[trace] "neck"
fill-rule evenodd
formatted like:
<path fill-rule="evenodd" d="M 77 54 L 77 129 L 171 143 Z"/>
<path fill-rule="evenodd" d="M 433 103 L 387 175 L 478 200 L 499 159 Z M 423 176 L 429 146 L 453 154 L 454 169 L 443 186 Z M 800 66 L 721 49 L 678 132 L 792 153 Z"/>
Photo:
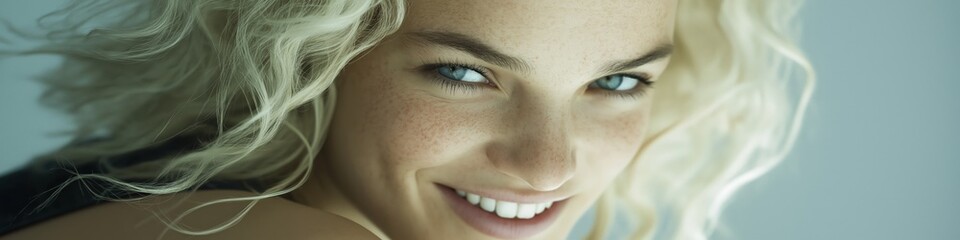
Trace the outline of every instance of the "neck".
<path fill-rule="evenodd" d="M 307 182 L 299 188 L 291 192 L 292 200 L 298 203 L 346 218 L 360 225 L 376 235 L 381 239 L 389 239 L 386 235 L 351 203 L 333 183 L 326 172 L 320 158 L 315 161 L 315 168 L 308 178 Z"/>

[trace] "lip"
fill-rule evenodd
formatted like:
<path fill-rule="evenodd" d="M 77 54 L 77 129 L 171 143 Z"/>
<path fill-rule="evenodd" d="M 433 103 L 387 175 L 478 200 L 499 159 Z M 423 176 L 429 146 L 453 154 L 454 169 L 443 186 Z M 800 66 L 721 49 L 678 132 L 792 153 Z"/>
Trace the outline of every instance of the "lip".
<path fill-rule="evenodd" d="M 530 219 L 506 219 L 498 217 L 495 213 L 486 212 L 477 206 L 471 204 L 457 194 L 453 188 L 437 184 L 437 186 L 446 200 L 457 215 L 474 228 L 481 232 L 494 237 L 508 239 L 529 237 L 544 231 L 547 228 L 557 219 L 565 204 L 567 199 L 560 200 L 553 203 L 552 207 Z"/>

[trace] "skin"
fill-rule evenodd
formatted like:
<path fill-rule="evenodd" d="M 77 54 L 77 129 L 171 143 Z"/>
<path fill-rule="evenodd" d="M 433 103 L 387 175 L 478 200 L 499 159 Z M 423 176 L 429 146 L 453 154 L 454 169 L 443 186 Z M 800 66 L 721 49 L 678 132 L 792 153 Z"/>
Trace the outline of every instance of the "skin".
<path fill-rule="evenodd" d="M 211 190 L 192 193 L 183 193 L 159 196 L 131 202 L 118 202 L 102 204 L 67 214 L 0 237 L 5 240 L 64 239 L 86 240 L 115 239 L 155 239 L 163 233 L 167 227 L 154 215 L 154 211 L 168 219 L 173 219 L 188 209 L 205 202 L 231 197 L 242 197 L 256 195 L 249 192 L 229 190 Z M 189 236 L 171 230 L 161 239 L 168 240 L 191 239 L 229 239 L 233 240 L 288 239 L 378 239 L 372 233 L 348 219 L 323 211 L 281 198 L 269 198 L 261 201 L 238 223 L 232 227 L 212 235 L 200 236 Z M 208 228 L 224 223 L 241 211 L 246 204 L 234 202 L 204 207 L 182 219 L 182 224 L 195 230 Z"/>
<path fill-rule="evenodd" d="M 309 183 L 296 192 L 296 201 L 351 219 L 380 236 L 398 239 L 482 239 L 491 237 L 474 229 L 457 216 L 436 187 L 437 183 L 463 189 L 505 192 L 521 197 L 545 196 L 569 198 L 557 221 L 532 239 L 564 239 L 576 222 L 634 157 L 643 142 L 654 93 L 650 90 L 635 98 L 622 98 L 589 86 L 593 81 L 606 76 L 623 73 L 648 75 L 654 83 L 669 63 L 669 56 L 622 72 L 601 72 L 597 70 L 611 62 L 634 59 L 672 42 L 676 1 L 666 0 L 623 1 L 531 1 L 466 1 L 410 0 L 404 24 L 398 32 L 347 66 L 337 80 L 337 103 L 326 144 L 317 159 L 316 169 Z M 526 62 L 526 72 L 505 68 L 456 49 L 424 41 L 416 35 L 423 32 L 449 32 L 474 38 L 496 50 Z M 436 70 L 424 69 L 424 64 L 437 64 L 439 60 L 479 66 L 486 70 L 492 83 L 473 90 L 453 91 L 441 84 Z"/>

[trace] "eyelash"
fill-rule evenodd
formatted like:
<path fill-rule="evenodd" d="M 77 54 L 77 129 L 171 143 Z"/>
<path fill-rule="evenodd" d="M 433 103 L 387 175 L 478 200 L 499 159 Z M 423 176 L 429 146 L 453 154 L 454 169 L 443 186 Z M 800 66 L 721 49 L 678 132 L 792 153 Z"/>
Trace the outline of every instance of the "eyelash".
<path fill-rule="evenodd" d="M 424 65 L 422 69 L 426 74 L 430 76 L 432 80 L 436 81 L 448 91 L 455 94 L 459 93 L 468 94 L 473 93 L 483 87 L 486 87 L 483 85 L 469 83 L 447 79 L 447 78 L 437 73 L 437 70 L 442 67 L 451 67 L 466 68 L 478 72 L 485 78 L 489 80 L 491 73 L 481 66 L 471 64 L 446 61 L 437 61 L 440 63 L 428 64 Z M 484 85 L 495 88 L 497 87 L 491 82 Z"/>
<path fill-rule="evenodd" d="M 625 74 L 613 74 L 616 75 L 620 75 L 637 79 L 639 83 L 633 90 L 621 91 L 612 91 L 600 89 L 596 89 L 596 91 L 602 91 L 604 95 L 611 97 L 618 97 L 624 99 L 634 100 L 646 95 L 646 92 L 653 88 L 654 82 L 649 79 L 651 78 L 645 75 Z"/>
<path fill-rule="evenodd" d="M 455 94 L 468 94 L 473 93 L 483 87 L 484 85 L 468 83 L 459 81 L 450 80 L 436 72 L 440 67 L 451 67 L 466 68 L 478 72 L 485 78 L 489 80 L 491 73 L 485 68 L 481 66 L 472 64 L 449 61 L 437 61 L 437 63 L 423 65 L 421 68 L 422 71 L 429 75 L 432 80 L 436 81 L 448 91 Z M 609 97 L 617 97 L 623 99 L 637 99 L 645 95 L 648 90 L 653 88 L 653 83 L 648 76 L 629 74 L 615 74 L 637 79 L 640 83 L 634 90 L 624 91 L 620 91 L 596 90 L 604 92 L 600 94 L 603 94 Z M 491 82 L 485 85 L 496 88 L 495 83 Z"/>

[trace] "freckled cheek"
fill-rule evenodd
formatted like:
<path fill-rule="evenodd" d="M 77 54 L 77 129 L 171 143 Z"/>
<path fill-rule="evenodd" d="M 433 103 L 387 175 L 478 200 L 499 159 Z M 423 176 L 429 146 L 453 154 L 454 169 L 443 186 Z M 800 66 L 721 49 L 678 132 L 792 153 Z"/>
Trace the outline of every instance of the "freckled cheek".
<path fill-rule="evenodd" d="M 377 99 L 374 104 L 378 106 L 375 111 L 367 112 L 368 120 L 375 123 L 367 126 L 366 132 L 369 132 L 381 159 L 398 170 L 406 169 L 410 170 L 439 165 L 475 148 L 482 135 L 479 122 L 490 122 L 480 118 L 482 114 L 456 103 L 446 103 L 435 99 L 412 87 L 393 84 L 370 96 Z M 390 82 L 411 81 L 403 79 L 383 79 Z"/>
<path fill-rule="evenodd" d="M 590 161 L 601 161 L 608 164 L 600 164 L 594 166 L 603 166 L 604 170 L 596 169 L 601 171 L 610 172 L 619 171 L 624 166 L 630 162 L 643 142 L 648 119 L 648 112 L 644 109 L 632 111 L 603 118 L 585 119 L 590 124 L 584 124 L 586 127 L 580 130 L 585 134 L 586 143 L 589 144 L 590 151 L 586 151 L 594 156 L 587 157 Z"/>

